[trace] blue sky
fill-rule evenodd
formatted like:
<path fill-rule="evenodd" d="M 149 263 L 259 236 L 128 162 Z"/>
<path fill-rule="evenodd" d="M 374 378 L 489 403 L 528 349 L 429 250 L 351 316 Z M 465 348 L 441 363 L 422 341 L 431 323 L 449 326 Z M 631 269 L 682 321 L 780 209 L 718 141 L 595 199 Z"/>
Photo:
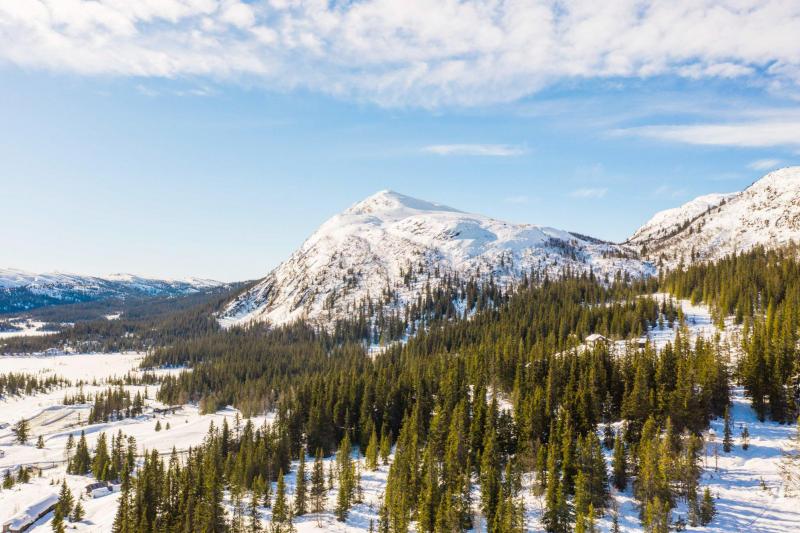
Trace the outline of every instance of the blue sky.
<path fill-rule="evenodd" d="M 511 221 L 548 225 L 621 241 L 658 210 L 679 204 L 703 193 L 739 190 L 772 168 L 800 163 L 800 110 L 794 49 L 766 53 L 748 37 L 720 53 L 713 44 L 686 52 L 675 61 L 654 42 L 643 46 L 650 54 L 624 48 L 607 50 L 603 59 L 569 53 L 572 71 L 555 71 L 551 60 L 511 63 L 492 47 L 521 37 L 511 28 L 479 10 L 451 15 L 499 29 L 499 42 L 490 31 L 476 33 L 477 48 L 441 52 L 437 38 L 457 43 L 462 36 L 451 25 L 431 26 L 422 37 L 382 50 L 383 39 L 367 49 L 376 57 L 346 56 L 347 48 L 317 23 L 321 12 L 293 12 L 290 26 L 278 3 L 207 0 L 196 14 L 86 13 L 86 5 L 74 0 L 65 12 L 51 10 L 47 25 L 34 12 L 16 11 L 18 4 L 0 2 L 0 43 L 27 43 L 27 48 L 0 47 L 0 187 L 5 231 L 0 233 L 0 267 L 99 274 L 126 272 L 162 277 L 202 276 L 225 280 L 258 278 L 286 257 L 325 219 L 368 195 L 385 188 Z M 800 28 L 797 10 L 787 14 L 772 11 L 765 22 L 751 12 L 740 24 L 775 22 L 772 46 L 787 45 L 780 32 Z M 393 28 L 416 27 L 413 11 L 398 21 L 385 14 L 392 2 L 353 2 Z M 343 34 L 363 32 L 350 4 L 322 14 L 339 17 Z M 293 42 L 315 37 L 320 43 L 298 53 L 284 27 L 311 26 Z M 226 49 L 186 44 L 180 34 L 211 33 Z M 659 21 L 638 20 L 623 29 L 633 33 Z M 558 50 L 578 46 L 571 42 L 548 44 Z M 266 67 L 251 66 L 260 57 L 272 58 Z M 199 2 L 163 2 L 188 9 Z M 524 42 L 533 58 L 538 41 Z M 424 76 L 415 72 L 420 62 L 426 66 Z"/>

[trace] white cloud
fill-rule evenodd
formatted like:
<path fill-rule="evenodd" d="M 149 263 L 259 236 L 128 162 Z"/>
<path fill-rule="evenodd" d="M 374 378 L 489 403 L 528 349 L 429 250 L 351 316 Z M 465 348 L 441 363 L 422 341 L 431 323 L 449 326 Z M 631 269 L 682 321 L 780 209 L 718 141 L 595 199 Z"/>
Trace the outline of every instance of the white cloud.
<path fill-rule="evenodd" d="M 246 2 L 242 0 L 152 0 L 133 2 L 114 0 L 0 0 L 0 61 L 22 67 L 82 74 L 172 78 L 188 77 L 248 83 L 275 89 L 305 88 L 342 97 L 400 106 L 474 105 L 515 100 L 551 84 L 568 80 L 638 78 L 668 75 L 695 79 L 754 78 L 769 88 L 795 93 L 800 87 L 800 3 L 782 0 L 679 0 L 672 2 L 643 3 L 639 0 L 502 1 L 498 0 L 355 0 L 348 2 L 302 1 Z"/>
<path fill-rule="evenodd" d="M 727 146 L 755 148 L 762 147 L 789 146 L 800 146 L 800 118 L 762 118 L 729 123 L 709 123 L 670 125 L 652 125 L 612 130 L 611 134 L 618 135 L 633 135 L 667 141 L 698 145 Z"/>
<path fill-rule="evenodd" d="M 528 151 L 524 148 L 519 146 L 499 144 L 438 144 L 434 145 L 429 145 L 422 148 L 422 152 L 444 156 L 481 156 L 504 157 L 520 156 Z"/>
<path fill-rule="evenodd" d="M 590 198 L 599 199 L 605 197 L 608 191 L 608 188 L 580 188 L 571 192 L 569 196 L 576 198 Z"/>
<path fill-rule="evenodd" d="M 747 167 L 754 170 L 769 170 L 775 168 L 779 166 L 783 163 L 782 160 L 776 159 L 761 159 L 751 162 Z"/>

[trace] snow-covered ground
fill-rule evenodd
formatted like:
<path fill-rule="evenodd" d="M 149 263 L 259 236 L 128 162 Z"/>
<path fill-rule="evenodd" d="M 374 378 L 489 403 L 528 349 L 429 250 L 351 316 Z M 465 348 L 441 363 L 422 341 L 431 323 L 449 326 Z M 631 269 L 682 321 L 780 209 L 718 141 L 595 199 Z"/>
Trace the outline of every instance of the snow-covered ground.
<path fill-rule="evenodd" d="M 47 335 L 56 333 L 56 331 L 40 329 L 45 325 L 45 322 L 28 320 L 7 320 L 8 323 L 20 329 L 9 331 L 0 331 L 0 339 L 22 336 L 34 336 Z"/>
<path fill-rule="evenodd" d="M 67 440 L 71 433 L 76 439 L 84 430 L 89 447 L 93 448 L 99 434 L 104 431 L 109 438 L 120 430 L 126 435 L 135 437 L 139 452 L 155 449 L 167 455 L 175 446 L 179 451 L 201 443 L 212 421 L 218 427 L 226 417 L 232 425 L 237 412 L 231 408 L 203 416 L 195 405 L 184 405 L 176 413 L 156 414 L 151 409 L 162 405 L 153 399 L 158 386 L 125 386 L 133 394 L 139 392 L 147 395 L 145 414 L 139 417 L 85 426 L 92 404 L 62 405 L 65 395 L 73 395 L 81 389 L 76 383 L 83 381 L 82 392 L 90 394 L 107 388 L 109 379 L 139 372 L 138 368 L 144 355 L 139 353 L 115 353 L 44 356 L 0 356 L 0 372 L 23 372 L 32 374 L 60 376 L 70 381 L 73 385 L 30 396 L 0 397 L 0 473 L 23 465 L 56 466 L 43 472 L 41 477 L 33 477 L 31 483 L 15 485 L 11 490 L 0 490 L 0 524 L 58 489 L 56 485 L 65 475 L 64 453 Z M 87 518 L 75 525 L 77 531 L 104 533 L 110 531 L 119 495 L 113 494 L 102 498 L 83 500 Z M 22 417 L 29 419 L 31 438 L 26 446 L 15 442 L 11 427 Z M 75 496 L 93 479 L 84 476 L 65 476 Z M 38 532 L 50 531 L 50 515 L 43 518 L 31 531 Z M 155 375 L 178 372 L 183 369 L 156 369 Z M 44 438 L 45 447 L 38 450 L 34 444 L 40 435 Z M 252 419 L 258 426 L 272 418 L 263 416 Z M 157 419 L 162 427 L 161 431 L 154 431 Z"/>
<path fill-rule="evenodd" d="M 797 434 L 794 425 L 782 425 L 771 421 L 759 422 L 742 387 L 732 387 L 731 417 L 734 424 L 734 447 L 730 453 L 725 453 L 722 448 L 723 421 L 719 419 L 712 421 L 710 430 L 706 435 L 706 446 L 701 483 L 701 491 L 707 485 L 716 499 L 717 516 L 707 527 L 688 527 L 686 531 L 730 532 L 735 531 L 770 532 L 800 532 L 800 496 L 785 494 L 780 472 L 784 452 L 790 448 L 790 441 Z M 740 328 L 729 319 L 725 321 L 725 328 L 721 332 L 714 324 L 707 306 L 693 304 L 687 300 L 675 300 L 682 310 L 692 343 L 699 337 L 712 339 L 719 333 L 721 343 L 730 347 L 732 363 L 737 357 Z M 629 489 L 626 493 L 613 495 L 619 506 L 621 531 L 641 531 L 637 507 Z M 648 338 L 658 350 L 675 339 L 676 329 L 666 326 L 648 331 Z M 750 434 L 748 450 L 741 448 L 741 430 L 746 425 Z M 606 517 L 599 522 L 604 531 L 610 529 L 610 518 Z M 680 505 L 673 517 L 685 516 L 685 506 Z M 657 299 L 669 298 L 668 294 L 656 294 Z"/>

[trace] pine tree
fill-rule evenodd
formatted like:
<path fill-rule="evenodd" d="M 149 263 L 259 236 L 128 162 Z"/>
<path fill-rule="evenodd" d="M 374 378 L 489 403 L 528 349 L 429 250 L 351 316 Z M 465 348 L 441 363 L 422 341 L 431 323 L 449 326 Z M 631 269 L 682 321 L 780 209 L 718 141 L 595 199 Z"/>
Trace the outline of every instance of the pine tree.
<path fill-rule="evenodd" d="M 708 487 L 706 487 L 703 494 L 703 498 L 700 507 L 700 523 L 704 526 L 710 523 L 713 519 L 716 513 L 716 510 L 712 495 Z"/>
<path fill-rule="evenodd" d="M 376 470 L 378 465 L 378 460 L 379 450 L 377 433 L 373 425 L 373 430 L 371 434 L 369 442 L 365 452 L 366 462 L 366 466 L 371 470 Z"/>
<path fill-rule="evenodd" d="M 730 453 L 732 449 L 733 442 L 732 437 L 732 432 L 731 421 L 730 416 L 729 409 L 726 405 L 724 413 L 724 430 L 723 445 L 723 449 L 725 453 Z"/>
<path fill-rule="evenodd" d="M 262 533 L 260 511 L 259 513 L 258 504 L 259 500 L 257 492 L 253 489 L 248 507 L 249 527 L 249 533 Z"/>
<path fill-rule="evenodd" d="M 37 449 L 42 449 L 45 447 L 44 440 L 42 435 L 39 435 L 36 446 Z"/>
<path fill-rule="evenodd" d="M 324 506 L 327 490 L 325 486 L 325 479 L 322 449 L 318 447 L 316 454 L 315 460 L 312 472 L 311 483 L 311 496 L 313 504 L 313 512 L 318 514 L 324 512 Z"/>
<path fill-rule="evenodd" d="M 335 512 L 337 519 L 342 522 L 346 520 L 353 498 L 355 487 L 355 475 L 354 468 L 351 456 L 351 448 L 349 436 L 345 433 L 336 455 L 339 484 Z"/>
<path fill-rule="evenodd" d="M 307 513 L 307 491 L 305 467 L 305 449 L 301 449 L 299 464 L 296 474 L 296 481 L 294 502 L 295 506 L 295 516 L 301 516 Z"/>
<path fill-rule="evenodd" d="M 750 436 L 748 427 L 746 424 L 743 428 L 741 433 L 742 447 L 743 450 L 747 450 L 749 447 L 749 440 Z"/>
<path fill-rule="evenodd" d="M 71 514 L 70 520 L 73 522 L 78 522 L 82 521 L 85 514 L 81 501 L 77 500 Z"/>
<path fill-rule="evenodd" d="M 612 482 L 615 488 L 621 491 L 625 490 L 627 486 L 627 476 L 626 472 L 627 464 L 626 453 L 620 430 L 616 435 L 614 443 L 614 448 L 612 462 Z"/>
<path fill-rule="evenodd" d="M 384 431 L 382 434 L 380 444 L 380 456 L 384 466 L 389 464 L 389 458 L 391 451 L 391 433 Z"/>
<path fill-rule="evenodd" d="M 22 418 L 14 425 L 12 430 L 18 443 L 23 445 L 26 444 L 29 437 L 29 423 L 26 419 Z"/>
<path fill-rule="evenodd" d="M 554 439 L 549 446 L 547 469 L 547 487 L 545 495 L 545 511 L 542 520 L 548 533 L 566 533 L 570 532 L 569 515 L 570 513 L 565 492 L 560 478 L 558 462 L 558 458 L 560 451 L 559 446 L 557 446 Z"/>
<path fill-rule="evenodd" d="M 69 472 L 76 475 L 84 475 L 91 469 L 91 459 L 86 440 L 85 433 L 83 430 L 77 444 L 75 453 L 70 464 Z"/>
<path fill-rule="evenodd" d="M 54 515 L 52 523 L 54 532 L 60 532 L 64 531 L 64 523 L 65 519 L 68 519 L 70 514 L 73 509 L 74 499 L 72 494 L 66 483 L 66 480 L 63 480 L 54 512 Z"/>
<path fill-rule="evenodd" d="M 492 524 L 494 520 L 500 494 L 500 484 L 501 480 L 499 459 L 494 428 L 487 428 L 481 459 L 480 479 L 481 485 L 481 507 L 488 524 Z"/>
<path fill-rule="evenodd" d="M 291 528 L 291 522 L 290 511 L 285 492 L 285 488 L 284 475 L 281 469 L 278 478 L 274 506 L 273 504 L 272 516 L 271 533 L 287 533 Z"/>
<path fill-rule="evenodd" d="M 95 449 L 95 456 L 91 464 L 92 473 L 96 479 L 106 481 L 109 479 L 107 474 L 110 466 L 110 457 L 107 444 L 106 434 L 103 431 L 98 437 L 97 443 Z"/>

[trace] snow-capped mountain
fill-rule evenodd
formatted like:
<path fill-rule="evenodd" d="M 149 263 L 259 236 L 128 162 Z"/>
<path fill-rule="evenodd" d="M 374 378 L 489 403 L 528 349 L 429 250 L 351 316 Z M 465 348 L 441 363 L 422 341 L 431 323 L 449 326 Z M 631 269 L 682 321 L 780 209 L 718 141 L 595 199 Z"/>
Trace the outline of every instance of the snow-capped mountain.
<path fill-rule="evenodd" d="M 769 173 L 741 192 L 730 194 L 708 195 L 700 197 L 678 208 L 660 212 L 634 234 L 626 243 L 643 251 L 645 256 L 655 259 L 663 259 L 665 266 L 673 266 L 681 262 L 713 260 L 733 253 L 745 251 L 755 246 L 777 247 L 787 244 L 791 241 L 800 242 L 800 167 L 789 167 Z"/>
<path fill-rule="evenodd" d="M 188 294 L 217 287 L 222 283 L 211 280 L 191 278 L 176 280 L 151 279 L 128 274 L 116 274 L 104 277 L 87 276 L 57 272 L 53 273 L 39 274 L 13 269 L 0 269 L 0 313 L 20 311 L 48 305 L 90 301 L 116 297 L 141 296 L 174 296 Z"/>
<path fill-rule="evenodd" d="M 328 220 L 294 253 L 256 285 L 232 301 L 221 314 L 221 323 L 230 325 L 264 321 L 276 325 L 302 318 L 313 321 L 324 321 L 343 316 L 368 297 L 379 300 L 388 290 L 396 296 L 395 305 L 400 306 L 416 298 L 428 282 L 433 285 L 446 274 L 457 274 L 463 279 L 475 276 L 485 279 L 491 275 L 499 283 L 507 284 L 534 270 L 557 276 L 569 268 L 575 271 L 592 271 L 601 276 L 624 272 L 637 277 L 652 271 L 652 266 L 637 259 L 634 252 L 625 247 L 552 228 L 526 224 L 514 224 L 416 199 L 390 191 L 381 191 Z"/>
<path fill-rule="evenodd" d="M 631 236 L 628 242 L 632 244 L 638 244 L 666 238 L 678 232 L 696 218 L 734 196 L 736 193 L 713 193 L 698 197 L 678 207 L 664 210 L 657 213 Z"/>

